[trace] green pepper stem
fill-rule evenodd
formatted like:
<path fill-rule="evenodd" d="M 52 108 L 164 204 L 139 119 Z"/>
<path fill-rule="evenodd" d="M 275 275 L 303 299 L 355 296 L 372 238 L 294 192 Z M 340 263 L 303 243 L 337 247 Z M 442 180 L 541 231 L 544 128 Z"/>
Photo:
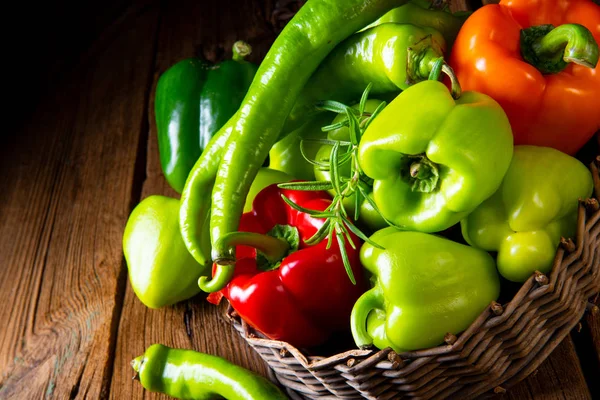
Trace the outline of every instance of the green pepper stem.
<path fill-rule="evenodd" d="M 135 372 L 138 373 L 140 372 L 141 366 L 143 362 L 144 355 L 142 355 L 135 358 L 131 361 L 131 365 Z"/>
<path fill-rule="evenodd" d="M 216 270 L 211 280 L 204 276 L 199 278 L 198 283 L 199 287 L 204 291 L 208 293 L 216 292 L 223 289 L 233 277 L 235 266 L 235 257 L 222 257 L 221 254 L 231 254 L 234 247 L 241 245 L 249 246 L 259 250 L 269 263 L 276 263 L 285 257 L 290 249 L 290 245 L 287 241 L 271 236 L 250 232 L 232 232 L 221 237 L 216 244 L 213 250 L 213 258 L 216 265 Z"/>
<path fill-rule="evenodd" d="M 245 61 L 245 57 L 249 56 L 250 55 L 252 51 L 252 47 L 247 43 L 243 41 L 237 41 L 233 44 L 232 51 L 233 54 L 232 59 L 235 61 L 240 62 Z"/>
<path fill-rule="evenodd" d="M 373 342 L 373 338 L 369 334 L 367 330 L 367 320 L 370 312 L 375 309 L 383 309 L 380 292 L 376 286 L 362 295 L 356 302 L 352 310 L 351 317 L 351 330 L 353 338 L 357 346 L 361 349 L 371 346 Z"/>
<path fill-rule="evenodd" d="M 570 62 L 590 68 L 595 68 L 598 63 L 599 55 L 599 47 L 591 32 L 581 24 L 564 24 L 555 28 L 551 25 L 534 26 L 521 31 L 521 52 L 524 59 L 543 73 L 548 74 L 561 72 Z"/>
<path fill-rule="evenodd" d="M 400 167 L 400 177 L 411 186 L 412 192 L 430 193 L 437 189 L 439 182 L 439 165 L 438 165 L 430 160 L 425 153 L 417 155 L 405 155 L 405 156 Z"/>
<path fill-rule="evenodd" d="M 442 73 L 446 74 L 449 78 L 451 82 L 451 94 L 454 99 L 458 99 L 462 95 L 462 90 L 459 82 L 453 70 L 445 61 L 443 57 L 440 57 L 436 59 L 429 62 L 430 73 L 427 80 L 433 80 L 438 81 Z"/>

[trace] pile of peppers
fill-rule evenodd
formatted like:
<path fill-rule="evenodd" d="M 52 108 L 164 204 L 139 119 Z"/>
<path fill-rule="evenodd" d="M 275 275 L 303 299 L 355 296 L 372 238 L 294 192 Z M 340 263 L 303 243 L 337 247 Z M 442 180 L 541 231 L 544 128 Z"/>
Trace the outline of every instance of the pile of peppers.
<path fill-rule="evenodd" d="M 447 334 L 458 335 L 512 282 L 523 283 L 536 272 L 550 273 L 560 239 L 575 236 L 578 201 L 592 194 L 592 173 L 574 156 L 600 128 L 600 71 L 598 66 L 600 35 L 600 7 L 591 0 L 504 0 L 469 13 L 451 13 L 445 2 L 418 0 L 309 0 L 283 29 L 259 67 L 243 59 L 252 51 L 249 43 L 235 42 L 231 59 L 214 65 L 195 57 L 178 62 L 160 76 L 156 90 L 155 113 L 161 163 L 166 180 L 182 197 L 148 196 L 132 211 L 124 231 L 123 248 L 132 287 L 141 302 L 152 308 L 166 307 L 205 292 L 213 305 L 226 298 L 237 314 L 263 338 L 282 341 L 311 352 L 350 332 L 357 348 L 391 348 L 398 353 L 440 345 Z M 243 369 L 208 355 L 156 345 L 132 362 L 145 388 L 182 398 L 209 398 L 218 395 L 233 399 L 285 398 L 275 386 Z"/>

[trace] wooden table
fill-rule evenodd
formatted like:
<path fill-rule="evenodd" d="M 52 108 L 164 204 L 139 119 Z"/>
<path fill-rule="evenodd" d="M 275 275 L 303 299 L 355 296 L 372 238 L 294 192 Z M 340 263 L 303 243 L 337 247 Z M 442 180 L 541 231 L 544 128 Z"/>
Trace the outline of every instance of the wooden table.
<path fill-rule="evenodd" d="M 0 159 L 0 322 L 0 399 L 161 398 L 144 390 L 133 378 L 129 361 L 154 342 L 216 354 L 264 375 L 267 367 L 202 296 L 162 310 L 149 310 L 138 301 L 129 284 L 120 241 L 129 212 L 142 199 L 151 194 L 176 195 L 166 183 L 160 171 L 153 111 L 153 93 L 158 76 L 175 61 L 201 53 L 213 60 L 223 55 L 236 39 L 246 39 L 255 47 L 254 62 L 264 55 L 276 33 L 279 18 L 285 18 L 285 12 L 274 12 L 275 2 L 219 0 L 188 2 L 135 2 L 114 0 L 102 3 L 102 8 L 68 10 L 49 6 L 32 22 L 33 38 L 16 47 L 22 73 L 6 80 L 5 96 L 20 106 L 8 118 L 16 125 L 5 129 Z M 588 314 L 534 374 L 504 395 L 512 399 L 577 399 L 600 398 L 597 373 L 600 369 L 600 316 Z"/>

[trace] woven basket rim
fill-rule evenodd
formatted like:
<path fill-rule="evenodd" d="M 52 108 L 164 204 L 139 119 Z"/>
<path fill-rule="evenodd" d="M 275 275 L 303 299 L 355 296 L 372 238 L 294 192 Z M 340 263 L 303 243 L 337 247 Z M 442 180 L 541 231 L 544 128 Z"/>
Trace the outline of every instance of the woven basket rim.
<path fill-rule="evenodd" d="M 586 220 L 587 210 L 592 203 L 597 205 L 600 198 L 600 154 L 589 165 L 594 181 L 594 192 L 589 199 L 579 199 L 577 229 L 577 234 L 574 242 L 570 239 L 563 238 L 555 256 L 551 271 L 548 275 L 536 271 L 528 279 L 508 303 L 500 304 L 504 312 L 496 316 L 494 310 L 498 303 L 494 301 L 472 322 L 466 330 L 457 334 L 449 343 L 425 349 L 397 353 L 389 348 L 352 349 L 329 356 L 307 355 L 301 350 L 284 341 L 272 340 L 265 337 L 242 320 L 232 307 L 228 305 L 225 315 L 231 323 L 241 325 L 244 339 L 253 346 L 262 346 L 280 349 L 288 352 L 308 370 L 314 371 L 329 367 L 330 365 L 357 359 L 361 360 L 358 364 L 348 365 L 347 370 L 342 372 L 357 372 L 367 368 L 383 360 L 398 357 L 403 361 L 444 355 L 452 353 L 463 348 L 464 344 L 483 326 L 489 328 L 499 326 L 513 316 L 513 311 L 519 307 L 523 301 L 534 301 L 553 289 L 559 280 L 558 276 L 560 272 L 559 267 L 564 260 L 573 259 L 580 257 L 584 249 L 582 245 L 583 237 L 582 233 L 586 227 L 596 225 L 600 219 L 600 209 L 596 209 Z M 590 297 L 595 293 L 590 293 Z"/>

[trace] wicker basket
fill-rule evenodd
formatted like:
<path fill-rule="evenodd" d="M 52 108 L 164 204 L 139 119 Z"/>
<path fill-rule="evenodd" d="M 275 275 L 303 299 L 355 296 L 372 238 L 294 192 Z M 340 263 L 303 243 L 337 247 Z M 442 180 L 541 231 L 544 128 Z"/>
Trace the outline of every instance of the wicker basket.
<path fill-rule="evenodd" d="M 600 212 L 598 200 L 600 196 L 600 155 L 591 166 L 595 187 L 595 199 L 580 200 L 576 241 L 563 239 L 556 255 L 550 276 L 536 273 L 527 280 L 509 303 L 503 305 L 493 302 L 460 336 L 446 335 L 446 345 L 429 349 L 398 354 L 391 350 L 351 350 L 329 357 L 308 356 L 288 343 L 266 339 L 247 325 L 229 307 L 227 315 L 242 337 L 257 351 L 270 367 L 273 378 L 284 386 L 292 399 L 396 399 L 402 397 L 428 399 L 440 399 L 449 397 L 466 399 L 487 394 L 501 393 L 532 373 L 567 335 L 583 316 L 590 297 L 600 291 Z"/>

